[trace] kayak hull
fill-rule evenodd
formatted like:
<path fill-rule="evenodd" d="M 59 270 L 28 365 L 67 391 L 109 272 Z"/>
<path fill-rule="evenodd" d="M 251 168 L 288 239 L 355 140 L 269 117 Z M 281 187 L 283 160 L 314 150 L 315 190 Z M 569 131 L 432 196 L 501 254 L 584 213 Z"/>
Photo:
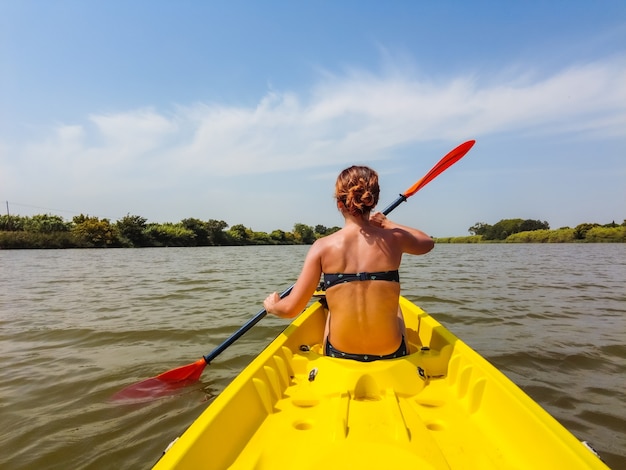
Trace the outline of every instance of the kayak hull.
<path fill-rule="evenodd" d="M 290 324 L 214 401 L 162 457 L 154 469 L 270 469 L 287 468 L 310 469 L 375 469 L 401 467 L 431 469 L 608 468 L 567 430 L 493 366 L 416 305 L 401 297 L 401 306 L 407 327 L 407 339 L 411 354 L 403 358 L 365 363 L 323 356 L 321 344 L 327 313 L 321 302 L 316 302 Z"/>

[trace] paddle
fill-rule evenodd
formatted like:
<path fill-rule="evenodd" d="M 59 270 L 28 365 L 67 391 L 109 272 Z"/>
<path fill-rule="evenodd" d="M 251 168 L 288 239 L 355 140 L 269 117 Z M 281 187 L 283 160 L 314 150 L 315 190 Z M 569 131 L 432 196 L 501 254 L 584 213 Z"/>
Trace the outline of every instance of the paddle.
<path fill-rule="evenodd" d="M 170 370 L 154 377 L 129 386 L 114 395 L 113 400 L 127 400 L 148 399 L 168 394 L 173 390 L 183 387 L 199 379 L 205 367 L 209 364 L 226 349 L 267 315 L 266 309 L 261 309 L 257 314 L 240 327 L 237 331 L 211 352 L 193 363 Z M 470 140 L 458 146 L 446 155 L 422 178 L 401 195 L 389 206 L 382 213 L 386 216 L 399 205 L 417 192 L 444 171 L 464 156 L 474 144 L 475 140 Z M 281 299 L 291 294 L 294 284 L 280 294 Z"/>
<path fill-rule="evenodd" d="M 382 212 L 386 216 L 399 205 L 417 192 L 444 171 L 463 157 L 472 147 L 475 143 L 475 140 L 470 140 L 458 146 L 447 154 L 423 177 L 419 180 L 404 193 L 399 195 L 397 199 Z"/>

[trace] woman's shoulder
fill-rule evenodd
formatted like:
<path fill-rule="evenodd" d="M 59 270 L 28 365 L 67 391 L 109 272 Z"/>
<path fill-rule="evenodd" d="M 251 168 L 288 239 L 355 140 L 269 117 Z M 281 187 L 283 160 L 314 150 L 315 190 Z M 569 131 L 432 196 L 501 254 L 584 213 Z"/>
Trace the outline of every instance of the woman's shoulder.
<path fill-rule="evenodd" d="M 318 239 L 313 243 L 313 247 L 319 250 L 323 250 L 332 247 L 336 246 L 338 244 L 342 243 L 346 235 L 340 230 L 336 232 Z"/>
<path fill-rule="evenodd" d="M 349 235 L 342 229 L 315 241 L 311 248 L 311 251 L 321 258 L 329 259 L 330 258 L 343 256 L 351 244 L 350 242 Z"/>

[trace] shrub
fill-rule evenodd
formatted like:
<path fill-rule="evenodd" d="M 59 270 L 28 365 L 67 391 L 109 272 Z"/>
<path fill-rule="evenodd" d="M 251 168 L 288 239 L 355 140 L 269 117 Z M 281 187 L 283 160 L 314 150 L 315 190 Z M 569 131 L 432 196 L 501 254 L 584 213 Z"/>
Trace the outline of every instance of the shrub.
<path fill-rule="evenodd" d="M 70 232 L 55 232 L 49 233 L 17 231 L 0 231 L 0 249 L 48 249 L 73 248 L 78 246 L 76 239 Z"/>
<path fill-rule="evenodd" d="M 588 230 L 585 235 L 585 241 L 594 243 L 605 242 L 626 242 L 626 227 L 618 226 L 616 227 L 594 227 Z"/>
<path fill-rule="evenodd" d="M 196 235 L 192 230 L 186 228 L 181 224 L 176 224 L 167 223 L 163 224 L 150 224 L 146 230 L 147 235 L 153 240 L 157 246 L 169 246 L 176 247 L 193 246 Z"/>
<path fill-rule="evenodd" d="M 567 229 L 549 230 L 537 230 L 521 232 L 513 234 L 506 238 L 505 242 L 510 243 L 565 243 L 574 241 L 574 229 Z"/>
<path fill-rule="evenodd" d="M 483 241 L 483 237 L 480 235 L 471 235 L 473 236 L 453 237 L 435 238 L 435 243 L 450 244 L 454 244 L 475 243 L 479 243 Z"/>
<path fill-rule="evenodd" d="M 121 246 L 119 234 L 116 226 L 110 224 L 109 219 L 100 219 L 97 217 L 92 217 L 81 215 L 73 218 L 75 224 L 72 229 L 72 233 L 80 247 L 116 247 Z"/>

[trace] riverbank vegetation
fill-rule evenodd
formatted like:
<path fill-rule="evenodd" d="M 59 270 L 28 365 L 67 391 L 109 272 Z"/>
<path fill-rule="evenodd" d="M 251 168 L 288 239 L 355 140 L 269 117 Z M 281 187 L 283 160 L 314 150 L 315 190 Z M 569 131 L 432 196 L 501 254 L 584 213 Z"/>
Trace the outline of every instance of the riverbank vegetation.
<path fill-rule="evenodd" d="M 509 219 L 504 219 L 493 225 L 479 222 L 467 230 L 473 235 L 464 237 L 437 238 L 437 243 L 578 243 L 582 242 L 591 243 L 615 242 L 620 243 L 626 242 L 626 219 L 619 225 L 614 222 L 603 225 L 596 223 L 581 223 L 574 228 L 564 227 L 555 230 L 551 230 L 548 223 L 535 220 Z"/>
<path fill-rule="evenodd" d="M 147 219 L 137 215 L 128 215 L 117 221 L 84 215 L 75 216 L 70 222 L 57 215 L 42 214 L 33 216 L 5 215 L 0 217 L 0 249 L 86 248 L 115 247 L 165 247 L 271 245 L 311 244 L 317 239 L 337 231 L 340 227 L 310 226 L 297 222 L 290 232 L 275 230 L 270 233 L 254 231 L 240 223 L 231 227 L 224 221 L 211 219 L 207 221 L 191 218 L 185 219 L 177 223 L 148 223 Z M 614 222 L 608 224 L 584 223 L 572 228 L 566 227 L 551 231 L 548 223 L 535 220 L 504 219 L 493 225 L 480 222 L 469 228 L 471 236 L 461 237 L 437 238 L 437 243 L 521 243 L 626 242 L 626 219 L 620 226 Z"/>
<path fill-rule="evenodd" d="M 166 246 L 179 247 L 205 246 L 274 245 L 311 244 L 318 238 L 339 230 L 339 227 L 328 228 L 319 224 L 314 227 L 299 223 L 295 224 L 291 233 L 276 229 L 270 233 L 256 232 L 241 224 L 230 227 L 225 221 L 213 220 L 204 221 L 193 218 L 185 219 L 177 223 L 148 223 L 147 219 L 136 215 L 128 215 L 113 223 L 108 219 L 82 215 L 73 217 L 70 222 L 57 215 L 42 214 L 32 216 L 0 215 L 0 249 L 75 248 L 118 247 L 162 247 Z"/>

